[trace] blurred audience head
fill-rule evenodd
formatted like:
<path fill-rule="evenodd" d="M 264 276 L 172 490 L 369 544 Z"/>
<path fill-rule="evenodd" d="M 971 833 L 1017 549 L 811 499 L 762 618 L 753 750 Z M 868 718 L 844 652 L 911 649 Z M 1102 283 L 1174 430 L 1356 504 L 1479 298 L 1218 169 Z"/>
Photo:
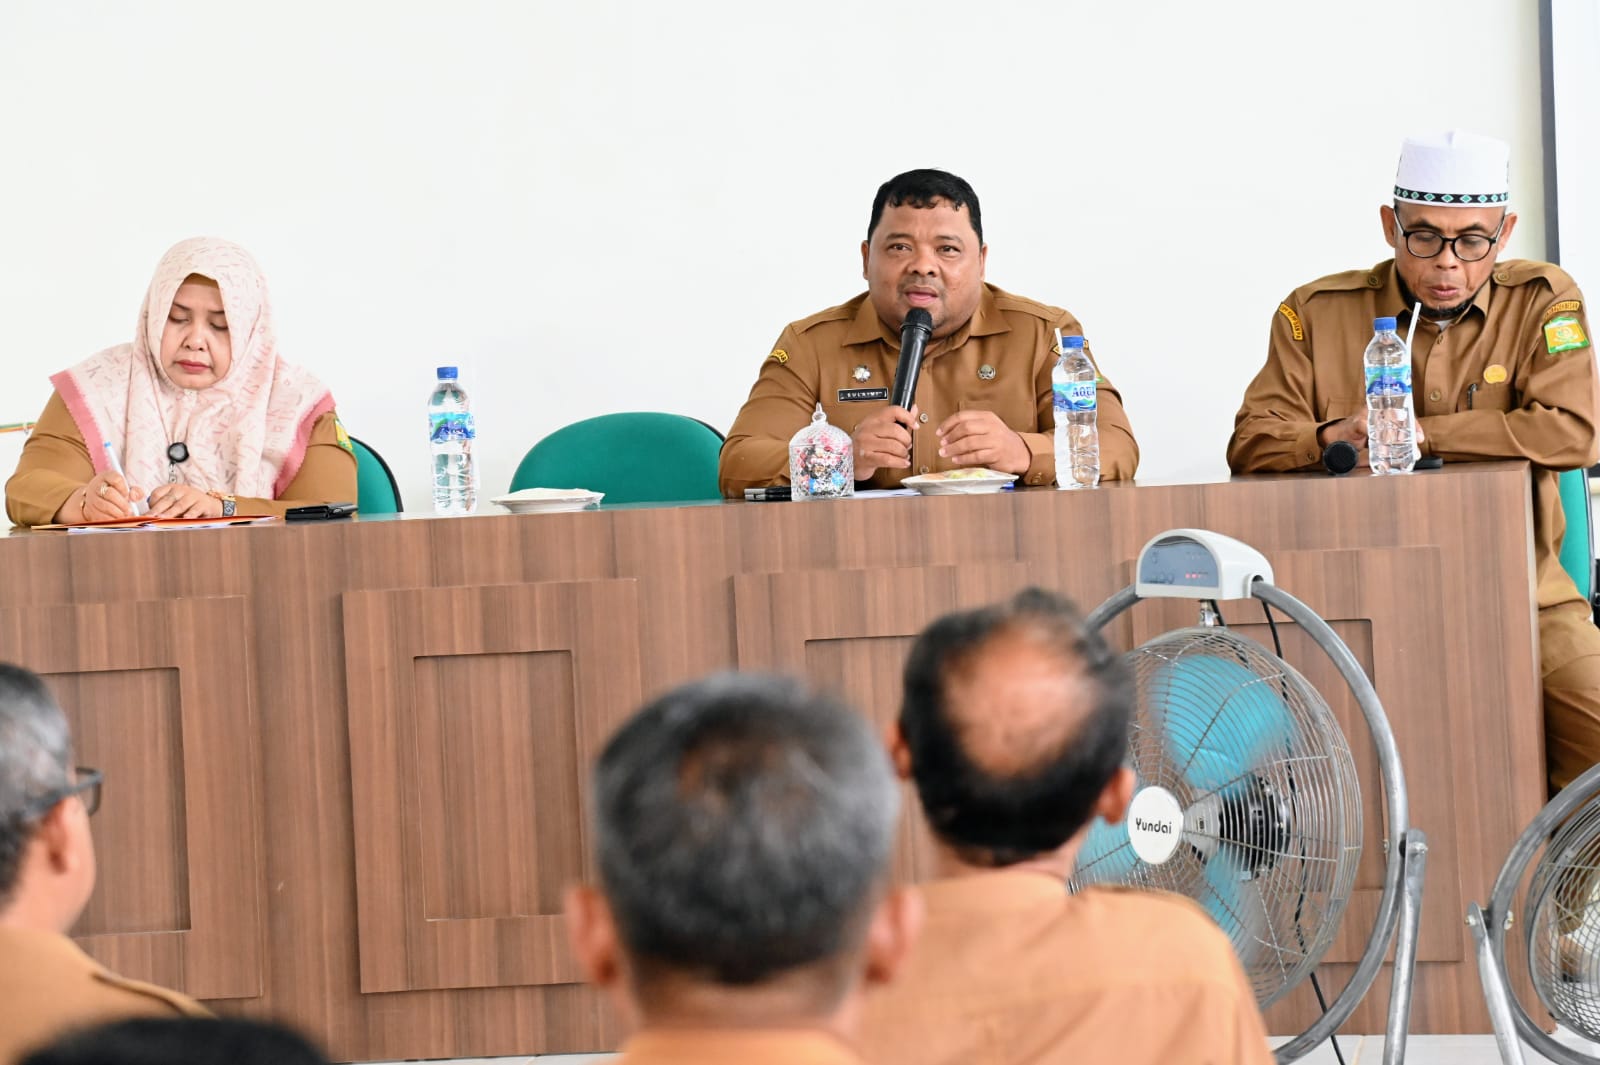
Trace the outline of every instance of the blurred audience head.
<path fill-rule="evenodd" d="M 327 1058 L 300 1035 L 276 1024 L 240 1019 L 192 1018 L 171 1019 L 139 1018 L 76 1031 L 25 1057 L 19 1065 L 327 1065 Z"/>
<path fill-rule="evenodd" d="M 1089 632 L 1074 604 L 1045 590 L 1028 589 L 1002 604 L 950 614 L 933 622 L 916 639 L 905 666 L 903 700 L 894 747 L 897 766 L 914 781 L 929 824 L 937 839 L 965 865 L 992 868 L 1053 856 L 1075 840 L 1096 815 L 1120 821 L 1132 794 L 1133 776 L 1125 767 L 1134 690 L 1129 669 L 1096 633 Z"/>
<path fill-rule="evenodd" d="M 596 764 L 593 789 L 600 886 L 568 891 L 568 917 L 576 953 L 592 981 L 613 991 L 633 1024 L 679 1023 L 718 1027 L 781 1026 L 808 1019 L 838 1023 L 864 982 L 888 980 L 915 932 L 921 901 L 909 890 L 889 888 L 886 875 L 898 818 L 898 787 L 883 749 L 863 717 L 792 680 L 727 673 L 677 688 L 643 708 L 614 735 Z"/>
<path fill-rule="evenodd" d="M 95 862 L 88 819 L 99 801 L 99 773 L 74 767 L 69 729 L 64 714 L 40 678 L 24 668 L 0 662 L 0 924 L 65 932 L 76 920 L 94 890 Z"/>

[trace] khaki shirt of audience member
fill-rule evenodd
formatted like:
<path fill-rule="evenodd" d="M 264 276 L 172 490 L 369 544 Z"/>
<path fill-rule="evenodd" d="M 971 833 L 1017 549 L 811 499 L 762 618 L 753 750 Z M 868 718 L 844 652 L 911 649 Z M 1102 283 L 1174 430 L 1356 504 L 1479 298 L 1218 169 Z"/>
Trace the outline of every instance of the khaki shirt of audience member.
<path fill-rule="evenodd" d="M 744 1031 L 690 1027 L 682 1029 L 653 1029 L 635 1034 L 624 1044 L 615 1060 L 616 1065 L 867 1065 L 851 1045 L 835 1033 L 820 1029 L 765 1030 L 754 1028 Z"/>
<path fill-rule="evenodd" d="M 205 1016 L 207 1011 L 183 994 L 115 976 L 84 953 L 65 933 L 78 921 L 95 887 L 97 868 L 89 820 L 92 805 L 98 801 L 99 784 L 73 776 L 65 786 L 37 797 L 30 807 L 0 811 L 16 860 L 4 867 L 5 882 L 0 884 L 0 1065 L 7 1065 L 68 1030 L 132 1016 Z M 9 753 L 13 767 L 25 756 L 28 763 L 50 763 L 50 752 L 34 743 L 35 736 L 66 730 L 60 712 L 36 675 L 7 663 L 0 663 L 0 733 L 15 745 Z M 14 784 L 0 781 L 0 790 L 14 796 Z"/>
<path fill-rule="evenodd" d="M 788 440 L 808 423 L 819 401 L 830 423 L 852 434 L 857 481 L 874 488 L 896 487 L 909 475 L 967 467 L 985 467 L 1018 475 L 1022 485 L 1055 483 L 1051 373 L 1057 357 L 1055 334 L 1082 335 L 1082 327 L 1069 313 L 984 284 L 987 245 L 980 244 L 967 210 L 937 198 L 930 207 L 886 206 L 875 230 L 861 248 L 868 293 L 785 327 L 728 435 L 721 454 L 720 478 L 723 494 L 737 497 L 747 487 L 788 483 Z M 1127 479 L 1135 475 L 1139 452 L 1118 392 L 1101 374 L 1097 391 L 1102 479 Z M 886 395 L 894 379 L 903 322 L 913 306 L 927 310 L 935 322 L 911 411 L 870 395 Z"/>
<path fill-rule="evenodd" d="M 118 976 L 102 967 L 65 936 L 51 931 L 0 926 L 0 1065 L 7 1065 L 69 1030 L 137 1016 L 161 1017 L 210 1016 L 202 1006 L 178 992 Z"/>
<path fill-rule="evenodd" d="M 1097 886 L 1072 896 L 1058 872 L 1011 868 L 922 884 L 926 915 L 923 931 L 896 982 L 868 996 L 861 1051 L 873 1065 L 965 1065 L 976 1062 L 1044 1065 L 1095 1062 L 1146 1065 L 1269 1065 L 1273 1060 L 1252 991 L 1228 939 L 1202 909 L 1187 898 L 1159 891 Z"/>
<path fill-rule="evenodd" d="M 1412 380 L 1422 454 L 1440 456 L 1447 462 L 1524 458 L 1533 464 L 1534 536 L 1538 605 L 1543 608 L 1583 599 L 1558 561 L 1565 526 L 1556 471 L 1586 466 L 1596 461 L 1597 374 L 1580 292 L 1570 275 L 1550 264 L 1523 260 L 1462 262 L 1449 247 L 1430 259 L 1412 256 L 1398 232 L 1394 207 L 1383 206 L 1382 228 L 1397 257 L 1371 268 L 1328 276 L 1293 291 L 1274 314 L 1267 362 L 1247 389 L 1228 449 L 1229 467 L 1240 473 L 1319 469 L 1322 448 L 1339 439 L 1366 449 L 1367 429 L 1363 353 L 1377 316 L 1395 316 L 1402 331 L 1409 329 L 1414 300 L 1457 312 L 1443 319 L 1425 313 L 1413 335 Z M 1472 234 L 1508 240 L 1517 217 L 1498 208 L 1433 207 L 1408 203 L 1400 207 L 1407 232 L 1426 230 L 1450 237 Z"/>

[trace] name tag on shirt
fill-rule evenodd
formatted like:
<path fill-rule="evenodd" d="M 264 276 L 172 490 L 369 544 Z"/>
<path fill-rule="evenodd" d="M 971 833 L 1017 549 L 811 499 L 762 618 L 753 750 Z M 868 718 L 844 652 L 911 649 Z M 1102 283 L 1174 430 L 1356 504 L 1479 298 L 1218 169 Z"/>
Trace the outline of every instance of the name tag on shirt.
<path fill-rule="evenodd" d="M 889 396 L 889 389 L 880 387 L 878 388 L 851 388 L 838 390 L 837 401 L 841 403 L 850 402 L 877 401 L 887 400 Z"/>

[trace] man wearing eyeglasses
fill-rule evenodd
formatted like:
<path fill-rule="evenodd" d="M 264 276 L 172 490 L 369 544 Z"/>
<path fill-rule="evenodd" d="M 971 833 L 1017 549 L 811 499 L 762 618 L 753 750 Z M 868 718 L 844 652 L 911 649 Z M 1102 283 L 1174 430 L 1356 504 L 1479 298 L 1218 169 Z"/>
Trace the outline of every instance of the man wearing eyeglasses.
<path fill-rule="evenodd" d="M 90 768 L 73 768 L 70 735 L 65 717 L 39 677 L 23 668 L 0 662 L 0 1065 L 7 1065 L 65 1030 L 132 1016 L 207 1015 L 202 1007 L 182 994 L 120 978 L 101 968 L 66 936 L 87 903 L 95 883 L 95 859 L 88 819 L 100 805 L 101 773 Z"/>
<path fill-rule="evenodd" d="M 1391 204 L 1380 208 L 1384 236 L 1396 254 L 1373 268 L 1332 275 L 1299 288 L 1280 305 L 1273 319 L 1267 362 L 1247 390 L 1227 453 L 1235 473 L 1319 469 L 1323 448 L 1339 439 L 1366 448 L 1364 353 L 1377 317 L 1394 316 L 1407 331 L 1415 304 L 1422 304 L 1411 351 L 1413 391 L 1421 452 L 1453 462 L 1525 458 L 1533 467 L 1534 536 L 1548 767 L 1553 790 L 1600 760 L 1600 636 L 1586 602 L 1558 560 L 1565 525 L 1558 487 L 1558 473 L 1596 462 L 1597 387 L 1595 358 L 1581 293 L 1568 273 L 1546 262 L 1496 259 L 1517 224 L 1508 204 L 1509 146 L 1497 140 L 1455 131 L 1404 142 Z"/>

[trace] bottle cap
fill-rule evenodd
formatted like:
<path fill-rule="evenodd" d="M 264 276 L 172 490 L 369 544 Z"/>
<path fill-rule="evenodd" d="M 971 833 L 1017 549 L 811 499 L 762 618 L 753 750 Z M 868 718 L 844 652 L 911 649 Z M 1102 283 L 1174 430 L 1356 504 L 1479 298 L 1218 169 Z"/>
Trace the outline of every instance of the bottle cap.
<path fill-rule="evenodd" d="M 1396 331 L 1397 322 L 1396 317 L 1379 317 L 1374 320 L 1374 332 Z"/>
<path fill-rule="evenodd" d="M 1083 336 L 1074 336 L 1064 336 L 1062 342 L 1063 350 L 1072 350 L 1081 349 L 1086 345 Z"/>
<path fill-rule="evenodd" d="M 458 375 L 458 369 L 454 366 L 442 366 L 437 368 L 437 378 L 440 380 L 456 380 Z"/>

